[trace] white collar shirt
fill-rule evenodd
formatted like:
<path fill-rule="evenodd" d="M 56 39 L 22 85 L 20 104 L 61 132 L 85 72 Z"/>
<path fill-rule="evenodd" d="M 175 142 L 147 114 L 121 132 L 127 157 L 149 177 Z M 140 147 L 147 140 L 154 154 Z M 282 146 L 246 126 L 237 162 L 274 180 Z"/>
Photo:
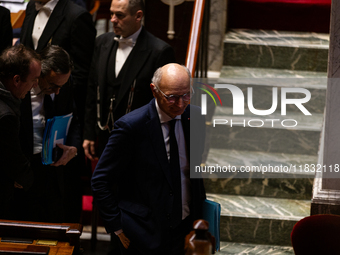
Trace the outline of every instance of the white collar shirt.
<path fill-rule="evenodd" d="M 44 5 L 38 2 L 35 2 L 36 10 L 38 10 L 38 13 L 35 19 L 34 25 L 33 28 L 32 37 L 34 48 L 35 49 L 37 49 L 39 40 L 50 17 L 54 9 L 58 2 L 58 0 L 50 0 Z"/>
<path fill-rule="evenodd" d="M 115 70 L 116 78 L 119 74 L 119 73 L 125 62 L 132 50 L 134 46 L 141 31 L 142 27 L 140 27 L 140 29 L 130 36 L 125 38 L 120 37 L 119 39 L 129 40 L 130 38 L 132 41 L 132 46 L 131 44 L 123 43 L 120 42 L 118 46 L 116 54 Z"/>
<path fill-rule="evenodd" d="M 181 117 L 179 114 L 174 119 L 176 119 L 175 130 L 176 139 L 178 146 L 180 166 L 181 176 L 182 198 L 182 220 L 186 218 L 190 213 L 189 205 L 190 203 L 190 172 L 185 140 Z M 162 131 L 168 159 L 170 162 L 170 135 L 169 137 L 170 127 L 169 122 L 172 118 L 162 111 L 159 106 L 156 99 L 155 101 L 156 108 L 160 120 Z"/>

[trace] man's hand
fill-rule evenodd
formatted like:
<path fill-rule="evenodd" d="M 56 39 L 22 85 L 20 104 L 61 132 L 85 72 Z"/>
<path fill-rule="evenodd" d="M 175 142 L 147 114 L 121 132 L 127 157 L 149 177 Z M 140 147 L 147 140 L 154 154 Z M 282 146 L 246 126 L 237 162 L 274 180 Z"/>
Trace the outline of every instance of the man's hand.
<path fill-rule="evenodd" d="M 16 188 L 23 189 L 23 186 L 16 182 L 14 182 L 14 187 Z"/>
<path fill-rule="evenodd" d="M 83 143 L 83 146 L 86 157 L 90 159 L 92 161 L 96 159 L 97 159 L 99 158 L 95 156 L 95 142 L 90 140 L 86 140 L 86 138 Z"/>
<path fill-rule="evenodd" d="M 125 249 L 128 249 L 130 242 L 130 240 L 125 236 L 124 232 L 123 232 L 118 235 L 118 236 Z"/>
<path fill-rule="evenodd" d="M 73 146 L 69 146 L 61 144 L 57 144 L 57 146 L 63 150 L 63 153 L 60 159 L 56 162 L 50 165 L 53 166 L 58 166 L 65 165 L 73 158 L 77 155 L 77 148 Z"/>

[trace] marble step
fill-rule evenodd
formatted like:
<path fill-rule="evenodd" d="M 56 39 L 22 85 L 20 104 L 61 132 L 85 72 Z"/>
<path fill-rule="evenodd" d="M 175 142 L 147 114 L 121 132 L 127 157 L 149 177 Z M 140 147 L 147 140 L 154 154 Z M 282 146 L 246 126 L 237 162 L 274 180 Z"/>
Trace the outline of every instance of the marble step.
<path fill-rule="evenodd" d="M 310 201 L 302 200 L 271 198 L 263 198 L 247 196 L 219 195 L 215 194 L 207 194 L 208 199 L 215 201 L 221 204 L 220 235 L 222 241 L 241 243 L 291 246 L 290 234 L 295 224 L 301 219 L 310 215 Z"/>
<path fill-rule="evenodd" d="M 206 161 L 206 166 L 228 166 L 235 167 L 236 171 L 231 173 L 225 172 L 219 174 L 213 173 L 203 173 L 204 182 L 206 191 L 210 193 L 249 196 L 295 199 L 311 200 L 313 183 L 315 173 L 312 168 L 317 165 L 317 156 L 293 154 L 273 153 L 268 153 L 252 151 L 245 151 L 210 149 Z M 272 172 L 246 173 L 241 173 L 241 167 L 257 167 L 266 165 L 268 169 L 272 168 Z M 291 171 L 282 171 L 282 169 Z"/>
<path fill-rule="evenodd" d="M 327 72 L 329 40 L 329 34 L 295 32 L 255 30 L 241 29 L 232 29 L 225 35 L 224 44 L 224 59 L 223 64 L 233 66 L 257 67 L 297 70 L 316 71 Z"/>
<path fill-rule="evenodd" d="M 323 114 L 319 113 L 313 113 L 312 115 L 306 116 L 301 113 L 287 111 L 287 115 L 283 116 L 276 113 L 265 116 L 257 116 L 252 114 L 249 110 L 245 110 L 244 115 L 233 115 L 233 108 L 217 106 L 214 113 L 211 121 L 207 123 L 207 135 L 211 148 L 248 151 L 258 151 L 272 153 L 301 154 L 312 155 L 316 155 L 318 151 L 320 135 L 323 118 Z"/>
<path fill-rule="evenodd" d="M 215 254 L 226 255 L 265 255 L 294 255 L 293 247 L 289 246 L 266 245 L 262 245 L 247 243 L 241 243 L 225 242 L 221 242 L 220 244 L 221 250 Z"/>
<path fill-rule="evenodd" d="M 219 84 L 232 84 L 243 90 L 245 107 L 248 108 L 247 101 L 247 88 L 250 87 L 253 89 L 253 104 L 256 109 L 270 109 L 273 103 L 273 87 L 278 88 L 277 99 L 277 111 L 281 111 L 281 88 L 300 88 L 307 89 L 311 94 L 311 99 L 302 105 L 311 113 L 323 113 L 324 111 L 327 85 L 327 73 L 325 72 L 297 71 L 265 68 L 256 68 L 233 66 L 223 66 L 221 70 L 220 77 L 216 83 Z M 232 94 L 228 89 L 217 89 L 218 92 L 222 100 L 223 106 L 232 107 L 233 105 Z M 305 97 L 304 93 L 289 93 L 286 98 L 298 98 Z M 300 109 L 293 104 L 287 104 L 287 111 L 293 111 L 301 113 Z"/>

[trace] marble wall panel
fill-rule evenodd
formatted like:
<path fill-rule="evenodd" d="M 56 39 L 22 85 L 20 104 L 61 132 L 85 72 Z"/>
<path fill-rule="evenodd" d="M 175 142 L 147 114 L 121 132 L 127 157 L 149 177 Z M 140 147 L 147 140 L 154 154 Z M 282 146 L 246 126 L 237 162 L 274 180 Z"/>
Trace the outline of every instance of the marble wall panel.
<path fill-rule="evenodd" d="M 220 71 L 222 67 L 223 59 L 223 41 L 225 33 L 226 23 L 227 4 L 227 0 L 211 0 L 210 5 L 210 12 L 209 35 L 208 58 L 208 71 Z"/>
<path fill-rule="evenodd" d="M 291 245 L 290 234 L 293 228 L 297 221 L 289 221 L 269 219 L 249 218 L 245 218 L 229 216 L 221 217 L 221 240 L 231 242 L 240 242 L 262 244 L 287 245 Z"/>
<path fill-rule="evenodd" d="M 204 179 L 204 184 L 207 192 L 212 193 L 220 194 L 239 195 L 247 196 L 270 197 L 276 198 L 299 199 L 311 199 L 312 193 L 313 178 L 283 179 L 264 178 L 260 179 L 250 178 L 245 179 L 235 178 L 230 178 L 222 179 Z"/>
<path fill-rule="evenodd" d="M 319 145 L 320 131 L 306 131 L 300 130 L 278 129 L 270 129 L 263 128 L 235 126 L 231 127 L 226 125 L 219 125 L 214 128 L 214 132 L 210 133 L 210 148 L 227 149 L 251 151 L 256 151 L 280 153 L 295 154 L 317 155 Z"/>

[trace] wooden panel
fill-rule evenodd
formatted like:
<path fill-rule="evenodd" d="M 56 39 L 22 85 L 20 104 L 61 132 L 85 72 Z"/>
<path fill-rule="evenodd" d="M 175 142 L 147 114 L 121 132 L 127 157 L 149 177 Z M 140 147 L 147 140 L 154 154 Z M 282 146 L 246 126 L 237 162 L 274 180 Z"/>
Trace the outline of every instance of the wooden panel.
<path fill-rule="evenodd" d="M 15 13 L 11 13 L 11 20 L 12 28 L 14 29 L 22 27 L 23 22 L 25 17 L 25 10 L 20 10 L 19 12 Z"/>

